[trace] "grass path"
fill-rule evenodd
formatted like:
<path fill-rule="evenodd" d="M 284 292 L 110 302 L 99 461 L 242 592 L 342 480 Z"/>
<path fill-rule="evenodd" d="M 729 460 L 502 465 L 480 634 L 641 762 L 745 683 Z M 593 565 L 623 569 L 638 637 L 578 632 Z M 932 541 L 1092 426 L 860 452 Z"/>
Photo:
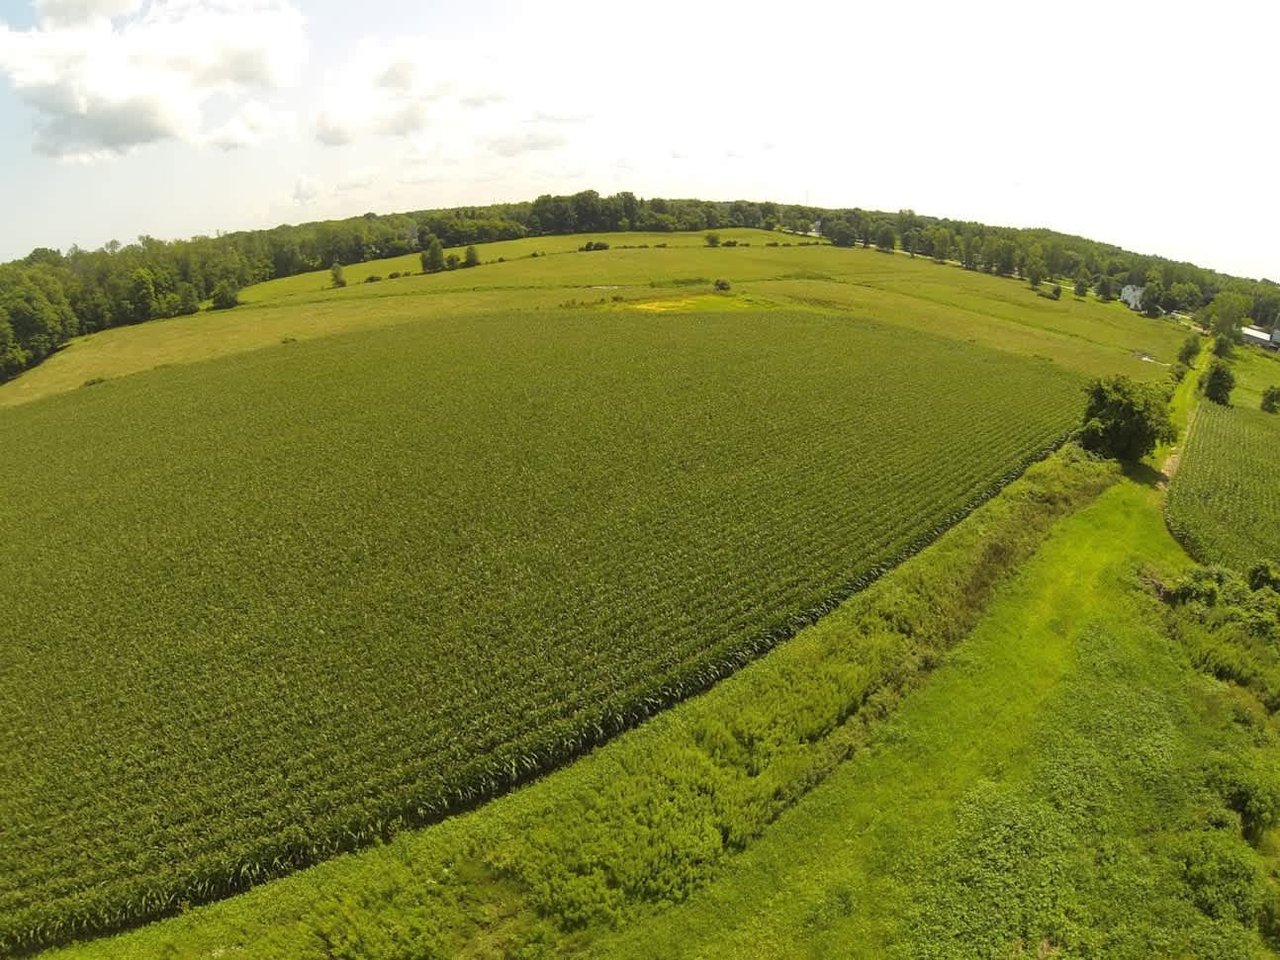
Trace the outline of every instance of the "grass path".
<path fill-rule="evenodd" d="M 1134 737 L 1124 750 L 1142 750 L 1143 732 L 1129 712 L 1147 716 L 1150 737 L 1173 737 L 1188 708 L 1175 660 L 1156 635 L 1151 599 L 1138 590 L 1131 574 L 1139 563 L 1174 571 L 1188 563 L 1161 523 L 1158 491 L 1128 480 L 1058 527 L 1053 536 L 993 605 L 969 639 L 902 710 L 873 749 L 853 759 L 782 819 L 717 882 L 685 904 L 598 946 L 593 955 L 615 957 L 752 957 L 946 955 L 945 945 L 1013 951 L 1060 932 L 1061 900 L 1076 898 L 1085 923 L 1106 913 L 1106 904 L 1090 901 L 1088 889 L 1056 888 L 1043 904 L 1030 880 L 1049 882 L 1054 863 L 1087 853 L 1095 840 L 1053 806 L 1038 838 L 1009 831 L 1000 844 L 962 857 L 947 856 L 965 841 L 965 816 L 999 807 L 1000 796 L 1036 779 L 1047 755 L 1080 734 L 1088 719 L 1069 709 L 1069 698 L 1090 686 L 1116 695 L 1098 668 L 1120 669 L 1104 655 L 1108 649 L 1141 666 L 1134 677 L 1151 710 L 1129 696 L 1102 698 L 1116 725 Z M 1161 824 L 1145 820 L 1140 810 L 1124 823 L 1126 842 Z M 1058 761 L 1099 764 L 1124 758 L 1093 756 L 1086 745 Z M 1005 889 L 983 869 L 1007 856 L 1003 870 L 1019 878 Z M 1113 771 L 1121 781 L 1152 772 L 1120 764 Z M 985 902 L 972 872 L 1005 898 Z M 1063 834 L 1060 851 L 1035 850 L 1047 838 Z M 1168 696 L 1151 689 L 1161 682 L 1174 684 Z M 1140 843 L 1130 853 L 1141 859 Z"/>

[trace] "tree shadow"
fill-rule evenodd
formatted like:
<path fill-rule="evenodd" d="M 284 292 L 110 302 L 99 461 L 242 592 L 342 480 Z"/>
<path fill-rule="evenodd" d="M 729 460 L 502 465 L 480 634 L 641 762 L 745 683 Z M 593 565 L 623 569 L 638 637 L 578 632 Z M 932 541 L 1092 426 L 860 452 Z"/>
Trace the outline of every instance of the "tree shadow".
<path fill-rule="evenodd" d="M 1150 488 L 1157 489 L 1167 484 L 1169 479 L 1163 472 L 1144 462 L 1122 464 L 1122 471 L 1127 478 Z"/>

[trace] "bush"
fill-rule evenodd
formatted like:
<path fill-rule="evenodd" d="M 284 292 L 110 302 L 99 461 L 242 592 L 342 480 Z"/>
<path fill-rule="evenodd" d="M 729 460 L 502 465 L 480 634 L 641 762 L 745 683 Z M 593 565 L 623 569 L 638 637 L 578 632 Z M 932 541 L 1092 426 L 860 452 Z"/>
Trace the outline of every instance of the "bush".
<path fill-rule="evenodd" d="M 372 283 L 380 282 L 383 278 L 379 275 L 370 275 L 365 278 L 363 282 L 367 284 Z"/>
<path fill-rule="evenodd" d="M 445 270 L 456 270 L 460 264 L 460 258 L 455 254 L 448 254 L 445 260 Z"/>
<path fill-rule="evenodd" d="M 222 280 L 214 288 L 211 295 L 213 309 L 227 309 L 237 306 L 240 302 L 238 298 L 239 289 L 230 280 Z"/>
<path fill-rule="evenodd" d="M 1235 385 L 1235 379 L 1228 365 L 1222 359 L 1215 359 L 1200 379 L 1199 384 L 1200 389 L 1210 401 L 1223 405 L 1229 405 L 1230 395 Z"/>
<path fill-rule="evenodd" d="M 396 279 L 400 278 L 402 274 L 398 271 L 394 271 L 388 274 L 388 279 Z"/>
<path fill-rule="evenodd" d="M 1180 383 L 1185 377 L 1190 370 L 1186 363 L 1180 361 L 1173 364 L 1169 370 L 1169 376 L 1173 383 Z"/>
<path fill-rule="evenodd" d="M 1220 334 L 1214 338 L 1213 351 L 1215 356 L 1221 358 L 1228 358 L 1232 356 L 1234 352 L 1234 341 L 1228 336 Z"/>
<path fill-rule="evenodd" d="M 721 241 L 718 233 L 707 233 L 704 238 L 705 242 L 708 247 L 715 247 L 719 246 Z"/>
<path fill-rule="evenodd" d="M 1280 412 L 1280 386 L 1274 385 L 1270 385 L 1262 392 L 1261 408 L 1264 412 L 1273 413 Z"/>
<path fill-rule="evenodd" d="M 343 267 L 340 263 L 335 262 L 330 269 L 332 283 L 333 287 L 338 288 L 345 287 L 347 282 L 345 278 Z"/>
<path fill-rule="evenodd" d="M 1095 380 L 1088 389 L 1089 396 L 1081 436 L 1081 445 L 1091 452 L 1122 461 L 1137 461 L 1154 450 L 1157 442 L 1175 440 L 1176 433 L 1169 416 L 1167 401 L 1162 391 L 1154 385 L 1138 383 L 1125 376 L 1116 375 Z"/>
<path fill-rule="evenodd" d="M 462 265 L 465 269 L 480 265 L 480 261 L 477 249 L 473 244 L 466 248 L 465 255 Z"/>
<path fill-rule="evenodd" d="M 579 248 L 579 252 L 587 252 L 608 250 L 610 246 L 607 241 L 589 241 Z"/>
<path fill-rule="evenodd" d="M 1060 284 L 1054 283 L 1051 288 L 1050 295 L 1053 300 L 1060 300 L 1062 293 L 1062 288 Z"/>
<path fill-rule="evenodd" d="M 1189 336 L 1180 349 L 1178 356 L 1178 360 L 1186 365 L 1190 366 L 1199 355 L 1201 347 L 1201 339 L 1200 335 L 1194 333 Z"/>
<path fill-rule="evenodd" d="M 714 283 L 714 287 L 716 291 L 726 292 L 731 289 L 731 285 L 729 281 L 725 279 L 716 279 Z"/>

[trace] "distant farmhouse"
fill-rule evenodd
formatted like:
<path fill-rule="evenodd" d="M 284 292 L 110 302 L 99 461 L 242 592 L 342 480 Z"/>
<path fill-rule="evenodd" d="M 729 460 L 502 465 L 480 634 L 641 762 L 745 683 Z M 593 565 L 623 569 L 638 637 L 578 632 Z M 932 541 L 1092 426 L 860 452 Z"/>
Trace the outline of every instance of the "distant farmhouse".
<path fill-rule="evenodd" d="M 1252 326 L 1244 326 L 1241 332 L 1245 343 L 1252 343 L 1268 349 L 1276 350 L 1280 348 L 1280 328 L 1271 332 Z"/>
<path fill-rule="evenodd" d="M 1122 289 L 1119 295 L 1120 299 L 1133 310 L 1138 311 L 1142 310 L 1142 295 L 1145 288 L 1131 284 L 1127 284 Z"/>

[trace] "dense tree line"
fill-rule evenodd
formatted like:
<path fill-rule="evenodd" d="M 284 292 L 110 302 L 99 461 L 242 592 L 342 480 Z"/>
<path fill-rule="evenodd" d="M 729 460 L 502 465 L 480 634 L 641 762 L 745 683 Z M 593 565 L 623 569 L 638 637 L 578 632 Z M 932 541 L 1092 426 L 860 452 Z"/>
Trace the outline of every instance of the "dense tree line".
<path fill-rule="evenodd" d="M 908 209 L 895 214 L 856 209 L 821 212 L 821 234 L 837 246 L 860 246 L 930 257 L 940 262 L 955 261 L 966 269 L 1028 280 L 1035 287 L 1046 279 L 1060 278 L 1071 282 L 1078 297 L 1092 289 L 1100 299 L 1112 300 L 1129 284 L 1144 288 L 1143 309 L 1148 313 L 1201 311 L 1225 293 L 1248 301 L 1241 315 L 1268 329 L 1280 326 L 1280 286 L 1268 280 L 1255 281 L 1231 277 L 1192 264 L 1132 253 L 1116 246 L 1044 229 L 1021 229 L 994 227 L 975 222 L 921 216 Z"/>
<path fill-rule="evenodd" d="M 1248 316 L 1264 327 L 1280 325 L 1280 287 L 1268 281 L 1239 280 L 1191 265 L 1130 253 L 1114 246 L 1046 230 L 1018 230 L 923 216 L 906 209 L 895 214 L 855 209 L 835 210 L 767 202 L 640 198 L 627 191 L 606 197 L 589 190 L 567 196 L 544 195 L 531 202 L 349 218 L 168 242 L 144 236 L 130 244 L 110 243 L 98 250 L 38 248 L 22 260 L 0 266 L 0 381 L 41 360 L 72 336 L 112 327 L 197 312 L 204 303 L 231 307 L 240 288 L 260 281 L 391 256 L 420 253 L 425 271 L 444 267 L 443 248 L 540 235 L 618 231 L 703 231 L 736 226 L 809 233 L 819 224 L 819 232 L 837 246 L 859 245 L 958 263 L 968 269 L 1024 278 L 1036 285 L 1044 279 L 1068 278 L 1079 294 L 1090 289 L 1111 300 L 1127 282 L 1148 287 L 1145 303 L 1167 310 L 1198 310 L 1224 291 L 1249 299 Z"/>

